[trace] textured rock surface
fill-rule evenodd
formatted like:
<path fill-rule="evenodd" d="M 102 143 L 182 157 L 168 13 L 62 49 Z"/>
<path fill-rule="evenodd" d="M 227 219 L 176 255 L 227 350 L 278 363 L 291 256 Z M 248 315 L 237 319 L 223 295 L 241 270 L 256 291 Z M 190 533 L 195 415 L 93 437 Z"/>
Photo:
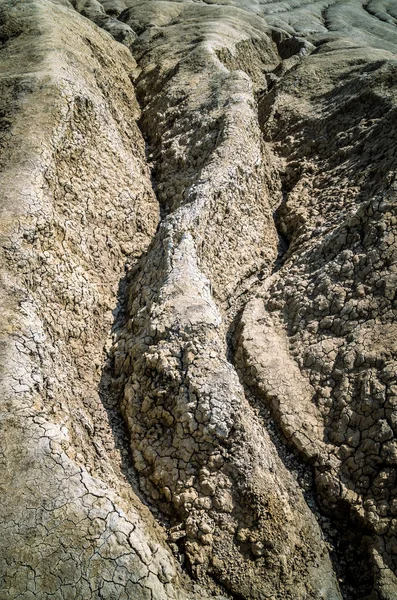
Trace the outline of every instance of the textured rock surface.
<path fill-rule="evenodd" d="M 397 4 L 393 1 L 200 2 L 152 0 L 4 0 L 0 12 L 0 86 L 2 287 L 0 598 L 243 598 L 247 600 L 392 600 L 397 597 L 396 412 L 396 144 Z"/>

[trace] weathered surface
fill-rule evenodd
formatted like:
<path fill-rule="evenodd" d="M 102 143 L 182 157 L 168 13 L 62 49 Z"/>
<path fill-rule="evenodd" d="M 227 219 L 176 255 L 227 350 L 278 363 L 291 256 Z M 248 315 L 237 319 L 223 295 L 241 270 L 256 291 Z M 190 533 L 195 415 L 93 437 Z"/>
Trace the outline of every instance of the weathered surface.
<path fill-rule="evenodd" d="M 120 458 L 105 409 L 98 395 L 105 344 L 112 323 L 118 285 L 126 264 L 132 264 L 146 249 L 157 225 L 158 213 L 144 156 L 144 143 L 136 125 L 138 110 L 129 76 L 136 66 L 126 49 L 117 45 L 68 8 L 47 1 L 5 2 L 1 9 L 1 33 L 4 44 L 1 51 L 2 175 L 1 179 L 2 288 L 2 349 L 0 594 L 1 598 L 178 598 L 180 570 L 151 514 L 132 491 L 120 468 Z"/>
<path fill-rule="evenodd" d="M 1 83 L 2 289 L 2 419 L 1 598 L 204 598 L 206 594 L 247 599 L 390 600 L 397 597 L 395 364 L 396 350 L 395 288 L 396 102 L 397 4 L 393 2 L 189 2 L 136 0 L 6 1 L 0 13 L 2 79 Z"/>

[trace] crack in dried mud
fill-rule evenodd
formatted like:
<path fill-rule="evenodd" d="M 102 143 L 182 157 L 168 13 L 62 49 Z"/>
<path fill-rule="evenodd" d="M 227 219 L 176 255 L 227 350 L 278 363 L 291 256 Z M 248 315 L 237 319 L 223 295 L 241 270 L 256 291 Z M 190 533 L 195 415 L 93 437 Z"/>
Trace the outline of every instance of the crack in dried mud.
<path fill-rule="evenodd" d="M 275 260 L 271 273 L 273 274 L 282 269 L 289 243 L 286 237 L 279 229 L 282 227 L 279 215 L 280 206 L 275 211 L 275 223 L 279 238 L 277 258 Z M 229 340 L 229 349 L 228 354 L 230 359 L 233 354 L 230 341 L 234 335 L 234 331 L 238 325 L 239 315 L 251 296 L 249 287 L 242 295 L 245 298 L 243 302 L 241 295 L 237 294 L 234 296 L 238 299 L 240 297 L 239 304 L 232 309 L 232 316 L 227 318 L 232 320 L 232 324 L 228 331 L 227 336 Z M 284 58 L 289 58 L 299 51 L 299 45 L 296 51 L 284 51 Z M 285 204 L 286 198 L 288 196 L 288 192 L 281 191 L 282 200 L 281 204 Z M 276 73 L 279 72 L 283 77 L 283 69 L 279 65 L 272 70 Z M 266 278 L 260 272 L 256 274 L 257 278 L 266 282 Z M 273 434 L 272 438 L 274 443 L 277 441 L 276 447 L 280 448 L 280 438 L 276 439 Z M 311 497 L 309 501 L 309 506 L 311 503 L 311 509 L 315 511 L 313 504 L 313 497 Z M 225 62 L 226 56 L 218 53 L 218 56 Z M 274 87 L 274 83 L 270 79 L 270 87 L 268 91 Z M 163 208 L 163 212 L 162 219 L 166 216 L 168 212 L 164 212 L 165 208 Z M 143 121 L 143 133 L 147 135 Z M 266 100 L 262 93 L 261 97 L 261 101 Z M 262 114 L 261 117 L 265 120 L 268 118 Z M 272 107 L 268 105 L 268 111 L 271 111 Z M 145 91 L 141 91 L 141 95 L 145 95 Z M 292 68 L 290 66 L 284 74 Z M 319 521 L 319 516 L 317 513 L 317 518 Z M 245 47 L 243 46 L 242 50 L 244 51 Z M 337 570 L 340 570 L 340 564 Z M 303 144 L 306 142 L 303 139 Z M 230 308 L 228 312 L 230 315 Z"/>
<path fill-rule="evenodd" d="M 116 0 L 26 0 L 22 11 L 14 0 L 6 0 L 0 15 L 1 62 L 5 72 L 1 133 L 7 152 L 2 155 L 4 203 L 3 330 L 4 433 L 1 526 L 8 547 L 0 545 L 0 564 L 6 600 L 18 598 L 184 600 L 212 597 L 260 600 L 391 600 L 396 591 L 395 412 L 395 154 L 395 34 L 392 2 L 264 2 L 235 1 L 224 3 Z M 128 47 L 128 51 L 72 10 L 71 6 Z M 14 78 L 16 65 L 25 59 L 30 72 Z M 23 44 L 34 48 L 28 58 Z"/>

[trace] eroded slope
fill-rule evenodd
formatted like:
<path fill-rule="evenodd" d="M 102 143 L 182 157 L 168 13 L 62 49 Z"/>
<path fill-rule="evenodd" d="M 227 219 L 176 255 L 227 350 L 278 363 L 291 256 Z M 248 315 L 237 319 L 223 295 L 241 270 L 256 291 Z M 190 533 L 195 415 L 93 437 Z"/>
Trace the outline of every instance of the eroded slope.
<path fill-rule="evenodd" d="M 145 251 L 158 223 L 158 211 L 145 162 L 144 143 L 136 125 L 138 110 L 129 76 L 136 66 L 128 51 L 61 3 L 33 2 L 5 2 L 1 8 L 2 126 L 1 182 L 2 210 L 2 349 L 0 594 L 2 598 L 154 598 L 187 597 L 178 591 L 180 572 L 151 513 L 133 492 L 120 469 L 120 459 L 108 417 L 98 393 L 105 355 L 103 348 L 109 335 L 124 265 L 133 263 Z"/>
<path fill-rule="evenodd" d="M 23 593 L 68 595 L 67 559 L 52 576 L 24 578 L 23 548 L 47 548 L 42 536 L 55 532 L 49 547 L 66 547 L 79 574 L 70 597 L 173 597 L 191 585 L 181 575 L 173 554 L 207 593 L 250 599 L 392 599 L 396 594 L 394 494 L 395 294 L 395 97 L 396 7 L 394 2 L 190 2 L 117 0 L 75 0 L 56 4 L 31 0 L 25 8 L 41 33 L 33 59 L 40 64 L 49 110 L 39 83 L 31 88 L 38 96 L 43 127 L 20 146 L 41 174 L 23 180 L 23 191 L 4 165 L 4 181 L 13 183 L 11 198 L 34 197 L 36 203 L 6 203 L 13 242 L 5 245 L 10 319 L 18 322 L 15 335 L 8 329 L 4 337 L 11 356 L 24 344 L 28 326 L 37 349 L 28 344 L 35 391 L 30 390 L 27 366 L 8 395 L 32 417 L 5 427 L 23 453 L 6 459 L 16 475 L 8 485 L 23 488 L 20 512 L 10 530 L 13 537 L 30 522 L 21 515 L 26 506 L 47 506 L 55 496 L 63 499 L 60 522 L 49 510 L 42 531 L 32 522 L 33 543 L 12 542 L 13 568 L 6 568 L 5 598 L 15 598 L 18 580 Z M 36 103 L 23 103 L 13 78 L 5 90 L 16 100 L 9 148 L 18 148 L 17 125 Z M 7 2 L 3 56 L 16 51 L 14 26 L 25 12 Z M 103 345 L 110 342 L 111 308 L 116 307 L 118 281 L 121 289 L 113 329 L 113 379 L 104 363 Z M 72 6 L 127 46 L 132 55 L 71 10 Z M 128 427 L 132 465 L 117 407 L 119 402 Z M 135 124 L 138 114 L 131 77 L 142 111 L 139 123 L 147 148 Z M 94 513 L 85 500 L 93 495 L 102 512 Z M 147 502 L 167 533 L 159 527 L 141 500 Z M 27 561 L 32 572 L 48 558 Z M 31 25 L 25 23 L 21 40 L 22 51 Z M 33 466 L 29 478 L 20 474 L 29 460 Z M 21 173 L 22 155 L 10 161 Z M 6 440 L 7 453 L 14 453 L 15 443 Z M 61 18 L 66 33 L 54 25 Z M 66 53 L 65 38 L 75 51 Z M 14 305 L 19 293 L 25 302 Z"/>

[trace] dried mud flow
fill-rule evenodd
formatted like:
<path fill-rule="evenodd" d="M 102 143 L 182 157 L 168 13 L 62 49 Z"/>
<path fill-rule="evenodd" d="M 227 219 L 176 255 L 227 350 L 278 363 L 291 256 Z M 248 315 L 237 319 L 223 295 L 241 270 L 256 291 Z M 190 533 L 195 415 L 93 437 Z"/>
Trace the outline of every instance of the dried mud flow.
<path fill-rule="evenodd" d="M 234 600 L 397 600 L 397 240 L 397 0 L 2 0 L 0 4 L 0 195 L 1 278 L 0 361 L 0 600 Z"/>

